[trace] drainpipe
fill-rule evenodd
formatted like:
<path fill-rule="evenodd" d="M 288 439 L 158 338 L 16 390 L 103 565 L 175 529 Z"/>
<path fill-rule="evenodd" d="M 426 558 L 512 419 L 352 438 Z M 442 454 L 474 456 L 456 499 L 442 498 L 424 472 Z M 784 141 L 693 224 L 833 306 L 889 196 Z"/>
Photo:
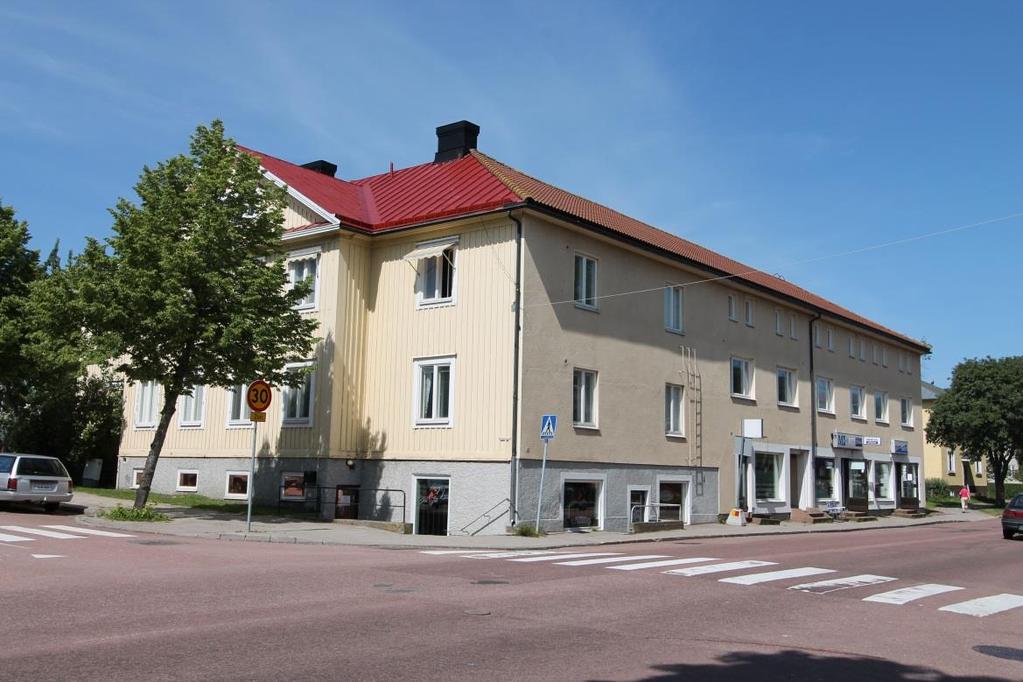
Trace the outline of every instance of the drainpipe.
<path fill-rule="evenodd" d="M 518 515 L 519 471 L 520 467 L 518 427 L 519 411 L 519 385 L 521 318 L 521 289 L 523 226 L 521 220 L 510 211 L 506 214 L 516 225 L 516 257 L 514 321 L 513 380 L 511 436 L 511 448 L 512 452 L 511 465 L 511 484 L 510 498 L 512 506 L 511 513 L 511 522 L 513 526 L 518 522 Z"/>
<path fill-rule="evenodd" d="M 815 460 L 817 452 L 817 432 L 816 381 L 814 359 L 814 323 L 820 320 L 823 315 L 818 312 L 809 322 L 808 328 L 809 368 L 811 384 L 811 401 L 810 405 L 811 423 L 811 459 L 808 463 L 811 472 L 814 472 Z M 814 505 L 816 502 L 814 489 Z"/>

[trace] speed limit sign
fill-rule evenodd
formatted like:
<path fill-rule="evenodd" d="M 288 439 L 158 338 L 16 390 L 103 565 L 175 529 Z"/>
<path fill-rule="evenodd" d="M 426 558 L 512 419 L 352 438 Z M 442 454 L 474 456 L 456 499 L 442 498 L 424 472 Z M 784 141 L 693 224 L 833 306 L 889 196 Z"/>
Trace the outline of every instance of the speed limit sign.
<path fill-rule="evenodd" d="M 272 392 L 271 387 L 265 380 L 256 380 L 249 385 L 246 397 L 248 405 L 253 412 L 264 412 L 270 405 L 272 398 Z"/>

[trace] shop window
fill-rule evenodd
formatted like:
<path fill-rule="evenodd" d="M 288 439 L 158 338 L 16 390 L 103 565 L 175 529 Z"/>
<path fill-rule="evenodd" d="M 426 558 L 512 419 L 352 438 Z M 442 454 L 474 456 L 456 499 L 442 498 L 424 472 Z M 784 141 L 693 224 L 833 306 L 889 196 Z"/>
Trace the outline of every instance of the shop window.
<path fill-rule="evenodd" d="M 757 500 L 775 500 L 780 499 L 781 455 L 777 454 L 756 452 L 755 457 L 755 487 Z"/>
<path fill-rule="evenodd" d="M 816 458 L 814 464 L 815 496 L 817 500 L 834 500 L 835 467 L 834 460 L 825 458 Z"/>
<path fill-rule="evenodd" d="M 563 518 L 564 527 L 569 528 L 600 527 L 600 522 L 598 505 L 599 499 L 600 483 L 596 481 L 565 481 L 563 492 L 564 497 Z"/>
<path fill-rule="evenodd" d="M 875 462 L 875 498 L 881 500 L 892 500 L 891 476 L 892 464 L 884 462 Z"/>
<path fill-rule="evenodd" d="M 668 505 L 658 507 L 658 518 L 663 521 L 679 521 L 683 520 L 684 514 L 684 496 L 686 483 L 675 481 L 661 481 L 658 486 L 659 502 L 660 505 Z"/>

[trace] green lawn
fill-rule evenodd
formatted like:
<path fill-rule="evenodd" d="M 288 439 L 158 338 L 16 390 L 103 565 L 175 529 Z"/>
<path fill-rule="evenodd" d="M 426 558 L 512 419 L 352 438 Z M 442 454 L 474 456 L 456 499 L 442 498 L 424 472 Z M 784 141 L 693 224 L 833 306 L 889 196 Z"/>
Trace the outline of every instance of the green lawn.
<path fill-rule="evenodd" d="M 247 510 L 247 504 L 243 502 L 210 498 L 196 494 L 169 494 L 151 493 L 148 498 L 148 504 L 165 504 L 223 513 L 245 514 Z M 75 491 L 131 502 L 135 500 L 135 491 L 130 489 L 116 489 L 76 486 Z M 274 506 L 268 507 L 256 505 L 253 509 L 253 515 L 300 516 L 307 518 L 315 515 L 307 514 L 297 514 L 292 510 L 284 508 L 280 510 Z"/>

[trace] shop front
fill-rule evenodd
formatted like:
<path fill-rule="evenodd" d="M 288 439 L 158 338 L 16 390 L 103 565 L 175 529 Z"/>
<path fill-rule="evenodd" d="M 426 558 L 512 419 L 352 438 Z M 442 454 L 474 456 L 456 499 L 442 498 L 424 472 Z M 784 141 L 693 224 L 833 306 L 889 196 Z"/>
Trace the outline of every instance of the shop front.
<path fill-rule="evenodd" d="M 921 505 L 919 472 L 920 468 L 919 461 L 914 461 L 909 456 L 909 445 L 907 441 L 893 439 L 891 445 L 892 456 L 895 463 L 896 472 L 897 508 L 913 510 L 918 509 Z"/>

